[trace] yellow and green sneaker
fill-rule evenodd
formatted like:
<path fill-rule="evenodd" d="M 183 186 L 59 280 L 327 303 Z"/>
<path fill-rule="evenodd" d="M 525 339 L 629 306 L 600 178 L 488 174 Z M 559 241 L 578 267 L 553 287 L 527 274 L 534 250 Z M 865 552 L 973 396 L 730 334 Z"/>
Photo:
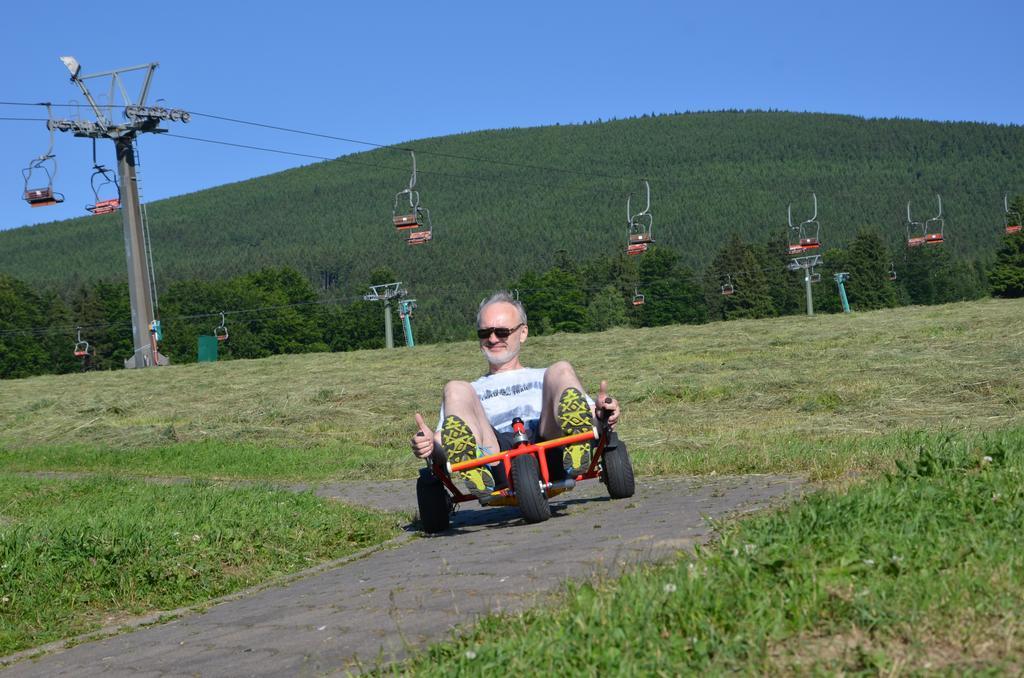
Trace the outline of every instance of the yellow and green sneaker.
<path fill-rule="evenodd" d="M 584 395 L 578 390 L 574 388 L 567 388 L 560 396 L 557 407 L 557 417 L 558 423 L 564 435 L 572 435 L 594 430 L 593 417 L 588 403 Z M 568 475 L 572 476 L 584 472 L 589 468 L 591 460 L 591 442 L 583 442 L 570 445 L 566 445 L 563 449 L 563 465 Z"/>
<path fill-rule="evenodd" d="M 449 415 L 444 420 L 441 430 L 441 445 L 445 452 L 449 463 L 454 464 L 471 460 L 484 455 L 486 451 L 478 447 L 475 437 L 465 421 L 454 415 Z M 470 493 L 479 498 L 489 495 L 495 488 L 495 481 L 493 475 L 487 465 L 451 474 L 453 479 L 462 483 Z"/>

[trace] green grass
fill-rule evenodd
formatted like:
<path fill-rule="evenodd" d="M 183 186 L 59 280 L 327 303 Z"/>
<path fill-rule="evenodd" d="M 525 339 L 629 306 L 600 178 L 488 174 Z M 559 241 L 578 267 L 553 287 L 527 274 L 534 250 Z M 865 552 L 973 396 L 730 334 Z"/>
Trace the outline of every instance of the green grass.
<path fill-rule="evenodd" d="M 215 480 L 219 479 L 291 481 L 346 480 L 387 477 L 413 477 L 419 466 L 413 460 L 382 450 L 359 445 L 340 444 L 332 447 L 298 448 L 262 445 L 255 443 L 224 443 L 208 441 L 183 443 L 150 448 L 126 449 L 97 448 L 89 445 L 43 446 L 25 449 L 0 449 L 0 467 L 11 472 L 52 472 L 59 471 L 104 473 L 133 476 L 184 477 Z"/>
<path fill-rule="evenodd" d="M 496 672 L 583 675 L 669 675 L 736 672 L 764 675 L 787 673 L 886 673 L 937 671 L 955 674 L 971 671 L 1018 673 L 1024 668 L 1024 642 L 1019 625 L 1024 605 L 1024 433 L 990 435 L 971 444 L 948 441 L 919 448 L 914 459 L 886 478 L 840 491 L 822 491 L 782 511 L 723 526 L 718 544 L 666 565 L 647 567 L 619 579 L 571 586 L 563 601 L 519 615 L 488 617 L 464 638 L 434 647 L 398 671 L 434 675 L 490 675 Z"/>
<path fill-rule="evenodd" d="M 127 615 L 187 605 L 335 557 L 393 534 L 395 520 L 264 488 L 233 489 L 210 483 L 162 485 L 126 480 L 124 476 L 307 481 L 413 477 L 419 465 L 407 451 L 416 410 L 433 418 L 444 381 L 478 377 L 484 365 L 474 343 L 395 350 L 276 357 L 271 359 L 0 381 L 0 474 L 0 613 L 0 654 L 109 624 Z M 1019 511 L 996 525 L 986 511 L 1011 511 L 1009 503 L 979 504 L 986 488 L 1019 504 L 1020 464 L 1015 457 L 1003 465 L 951 470 L 927 478 L 907 477 L 813 498 L 788 512 L 728 528 L 720 549 L 702 553 L 698 577 L 691 578 L 685 563 L 583 588 L 560 617 L 541 613 L 485 624 L 478 639 L 535 626 L 541 634 L 478 649 L 473 640 L 432 654 L 448 668 L 473 672 L 509 656 L 522 667 L 561 666 L 554 638 L 583 638 L 572 668 L 581 673 L 645 671 L 656 664 L 671 673 L 703 669 L 766 672 L 820 666 L 827 671 L 879 666 L 968 641 L 1020 648 L 1012 627 L 998 625 L 1007 605 L 1020 612 L 1020 560 L 999 544 L 1018 545 L 1006 524 L 1021 530 Z M 877 478 L 931 449 L 977 461 L 983 450 L 1020 450 L 1022 437 L 1024 300 L 987 301 L 853 314 L 532 337 L 523 352 L 528 366 L 571 360 L 589 389 L 605 378 L 625 408 L 620 429 L 640 474 L 804 473 L 815 479 Z M 16 471 L 84 471 L 123 477 L 70 481 L 9 478 Z M 921 563 L 923 570 L 864 568 L 864 559 L 884 564 L 892 554 Z M 958 544 L 976 545 L 959 569 L 939 558 Z M 846 646 L 873 648 L 867 655 L 851 658 Z M 936 626 L 951 617 L 962 636 Z M 515 644 L 540 646 L 538 656 Z"/>
<path fill-rule="evenodd" d="M 22 449 L 0 449 L 0 467 L 9 472 L 76 472 L 155 477 L 183 477 L 212 480 L 257 480 L 281 482 L 366 480 L 372 478 L 414 478 L 421 465 L 405 452 L 347 444 L 303 449 L 251 443 L 223 443 L 208 441 L 135 449 L 100 449 L 85 445 L 51 446 Z M 969 444 L 979 440 L 984 434 L 961 429 L 954 431 L 897 431 L 889 434 L 869 436 L 848 434 L 812 438 L 799 434 L 760 435 L 752 433 L 727 444 L 689 448 L 669 456 L 656 449 L 631 447 L 630 453 L 636 470 L 642 475 L 775 473 L 780 474 L 805 474 L 813 479 L 834 478 L 847 471 L 875 473 L 893 468 L 896 462 L 909 459 L 918 447 L 933 445 L 950 437 Z M 1021 429 L 1020 425 L 1001 429 L 1010 432 Z"/>
<path fill-rule="evenodd" d="M 904 436 L 1014 429 L 1024 423 L 1024 370 L 1019 370 L 1024 321 L 1024 300 L 987 300 L 934 307 L 914 307 L 848 315 L 787 318 L 640 329 L 618 329 L 598 334 L 531 337 L 523 351 L 526 365 L 545 365 L 559 359 L 571 360 L 589 389 L 605 378 L 625 408 L 621 428 L 641 473 L 805 471 L 822 478 L 892 467 Z M 146 450 L 155 450 L 154 458 L 255 455 L 274 459 L 256 464 L 255 477 L 347 478 L 371 468 L 390 477 L 408 477 L 416 465 L 407 450 L 415 410 L 434 418 L 444 381 L 479 377 L 484 364 L 473 342 L 382 351 L 303 355 L 144 370 L 43 377 L 0 382 L 0 449 L 7 450 L 2 462 L 29 469 L 35 457 L 53 458 L 54 450 L 72 447 L 95 459 L 108 455 L 110 469 Z M 242 468 L 230 460 L 221 466 Z"/>
<path fill-rule="evenodd" d="M 164 485 L 106 477 L 69 481 L 0 477 L 0 655 L 118 623 L 129 616 L 192 605 L 380 543 L 397 534 L 399 518 L 318 499 L 310 493 L 295 493 L 263 487 L 234 487 L 197 483 Z"/>

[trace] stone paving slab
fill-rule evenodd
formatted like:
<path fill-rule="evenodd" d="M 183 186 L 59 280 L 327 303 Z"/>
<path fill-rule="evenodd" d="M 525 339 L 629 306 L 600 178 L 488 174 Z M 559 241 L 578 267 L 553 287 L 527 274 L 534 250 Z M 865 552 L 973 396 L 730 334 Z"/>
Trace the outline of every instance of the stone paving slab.
<path fill-rule="evenodd" d="M 452 529 L 439 535 L 409 540 L 399 547 L 376 551 L 366 557 L 229 600 L 181 618 L 14 663 L 1 673 L 5 676 L 221 676 L 320 675 L 357 671 L 400 659 L 429 643 L 447 639 L 455 628 L 494 611 L 519 611 L 558 591 L 566 579 L 616 575 L 631 564 L 668 558 L 710 538 L 708 519 L 759 509 L 796 494 L 805 483 L 800 477 L 748 476 L 714 478 L 640 478 L 632 499 L 611 501 L 600 483 L 586 483 L 552 501 L 553 518 L 532 526 L 521 521 L 517 509 L 462 505 L 452 519 Z M 397 480 L 394 485 L 354 483 L 292 487 L 312 490 L 321 496 L 387 510 L 412 511 L 415 505 L 414 482 Z"/>

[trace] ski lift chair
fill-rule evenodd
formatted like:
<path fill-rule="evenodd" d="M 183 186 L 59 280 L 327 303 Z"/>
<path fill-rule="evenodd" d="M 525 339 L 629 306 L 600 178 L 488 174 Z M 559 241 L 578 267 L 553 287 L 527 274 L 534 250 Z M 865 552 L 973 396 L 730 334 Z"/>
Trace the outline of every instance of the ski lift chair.
<path fill-rule="evenodd" d="M 406 243 L 411 246 L 416 245 L 421 245 L 432 241 L 432 230 L 427 230 L 411 232 L 406 239 Z"/>
<path fill-rule="evenodd" d="M 644 305 L 645 301 L 645 296 L 637 291 L 636 290 L 631 303 L 634 306 L 640 306 Z"/>
<path fill-rule="evenodd" d="M 396 194 L 393 209 L 393 224 L 397 230 L 403 230 L 416 229 L 423 225 L 421 219 L 423 212 L 419 205 L 419 193 L 415 189 L 417 177 L 415 154 L 410 151 L 412 159 L 412 172 L 408 186 Z M 409 209 L 400 213 L 399 208 L 399 203 L 402 196 L 407 196 L 409 204 Z"/>
<path fill-rule="evenodd" d="M 31 161 L 28 167 L 22 170 L 24 181 L 23 199 L 33 208 L 58 204 L 64 201 L 64 195 L 53 191 L 53 182 L 58 170 L 56 158 L 53 153 L 54 139 L 54 131 L 51 125 L 52 119 L 52 113 L 50 104 L 46 104 L 48 116 L 47 126 L 49 130 L 50 138 L 49 146 L 46 152 Z M 41 173 L 46 175 L 46 186 L 37 185 L 33 186 L 32 179 L 33 173 Z"/>
<path fill-rule="evenodd" d="M 937 215 L 926 220 L 924 224 L 924 240 L 925 244 L 940 244 L 944 242 L 944 220 L 942 217 L 942 209 L 941 196 L 936 195 L 938 202 L 939 211 Z"/>
<path fill-rule="evenodd" d="M 112 213 L 117 211 L 121 206 L 119 186 L 116 179 L 113 175 L 110 170 L 101 165 L 97 164 L 94 167 L 94 172 L 91 178 L 91 183 L 95 199 L 94 205 L 87 205 L 85 209 L 94 215 L 99 215 Z M 100 193 L 109 185 L 113 185 L 117 192 L 117 197 L 112 198 L 100 199 Z M 97 185 L 97 178 L 102 179 Z"/>
<path fill-rule="evenodd" d="M 725 296 L 729 296 L 734 294 L 735 290 L 733 285 L 731 282 L 731 276 L 725 275 L 725 281 L 721 287 L 721 294 Z"/>
<path fill-rule="evenodd" d="M 73 350 L 73 353 L 75 357 L 83 358 L 89 356 L 91 352 L 91 348 L 88 342 L 82 339 L 80 328 L 77 328 L 77 340 Z"/>
<path fill-rule="evenodd" d="M 802 222 L 798 225 L 793 224 L 791 203 L 787 208 L 787 216 L 789 231 L 787 251 L 788 255 L 798 255 L 810 251 L 820 249 L 820 225 L 816 220 L 818 209 L 817 205 L 816 194 L 812 193 L 814 204 L 814 213 L 811 218 Z M 810 229 L 813 225 L 813 235 Z"/>
<path fill-rule="evenodd" d="M 628 228 L 627 255 L 637 255 L 647 251 L 650 245 L 654 243 L 652 230 L 653 224 L 653 217 L 650 211 L 650 189 L 648 180 L 644 180 L 646 192 L 646 208 L 637 214 L 631 214 L 631 202 L 632 194 L 627 195 L 627 220 Z"/>
<path fill-rule="evenodd" d="M 1015 212 L 1011 213 L 1008 206 L 1008 196 L 1004 194 L 1005 227 L 1004 228 L 1005 235 L 1010 235 L 1022 232 L 1021 219 L 1021 215 Z"/>
<path fill-rule="evenodd" d="M 414 212 L 409 214 L 397 214 L 393 215 L 393 223 L 397 230 L 406 230 L 419 228 L 422 225 L 418 217 L 419 215 Z"/>
<path fill-rule="evenodd" d="M 227 340 L 229 336 L 227 328 L 226 329 L 225 313 L 221 311 L 221 324 L 214 329 L 214 335 L 219 343 Z"/>
<path fill-rule="evenodd" d="M 907 204 L 907 246 L 911 248 L 920 246 L 925 244 L 926 240 L 925 235 L 924 224 L 912 220 L 910 208 L 910 201 Z M 919 230 L 921 235 L 916 235 Z"/>
<path fill-rule="evenodd" d="M 24 182 L 23 199 L 33 208 L 58 204 L 64 202 L 64 195 L 53 191 L 53 177 L 56 173 L 56 161 L 54 155 L 50 155 L 34 159 L 28 167 L 23 170 Z M 31 184 L 33 173 L 44 173 L 46 177 L 46 185 L 33 188 Z M 44 163 L 48 160 L 53 160 L 53 173 Z"/>

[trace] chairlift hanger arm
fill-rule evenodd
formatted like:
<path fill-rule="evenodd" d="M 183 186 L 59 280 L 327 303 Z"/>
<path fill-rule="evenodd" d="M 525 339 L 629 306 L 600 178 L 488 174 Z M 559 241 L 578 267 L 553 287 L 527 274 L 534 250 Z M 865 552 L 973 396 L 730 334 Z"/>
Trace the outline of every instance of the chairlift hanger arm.
<path fill-rule="evenodd" d="M 644 209 L 636 216 L 639 217 L 649 214 L 650 210 L 650 189 L 649 182 L 644 178 L 644 182 L 646 190 L 646 205 Z"/>
<path fill-rule="evenodd" d="M 101 108 L 93 97 L 84 81 L 90 79 L 110 76 L 112 78 L 111 87 L 111 101 L 115 85 L 120 91 L 125 103 L 138 106 L 144 105 L 147 98 L 153 75 L 158 63 L 154 62 L 135 66 L 85 75 L 81 75 L 73 70 L 71 79 L 81 90 L 92 108 L 98 122 L 104 127 L 108 127 L 112 124 L 103 113 Z M 124 87 L 120 74 L 140 70 L 148 70 L 137 101 L 133 102 Z M 71 66 L 65 61 L 70 70 Z"/>

